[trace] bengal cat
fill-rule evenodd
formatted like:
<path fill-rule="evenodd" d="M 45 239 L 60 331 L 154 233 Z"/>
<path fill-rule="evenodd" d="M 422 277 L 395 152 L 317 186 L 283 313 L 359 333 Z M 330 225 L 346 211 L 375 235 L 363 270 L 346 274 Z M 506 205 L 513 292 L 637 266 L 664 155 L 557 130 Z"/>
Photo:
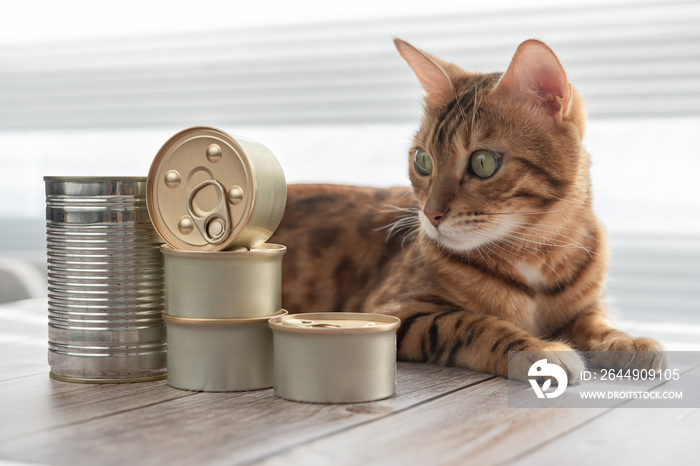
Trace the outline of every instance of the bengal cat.
<path fill-rule="evenodd" d="M 602 356 L 592 364 L 608 367 L 662 368 L 666 362 L 660 345 L 650 338 L 635 338 L 611 327 L 603 297 L 608 257 L 605 231 L 592 211 L 588 155 L 582 145 L 585 121 L 584 104 L 552 50 L 540 41 L 528 40 L 518 47 L 505 73 L 478 74 L 465 71 L 396 39 L 394 43 L 425 89 L 424 116 L 409 153 L 410 188 L 381 189 L 333 185 L 289 185 L 287 210 L 276 234 L 269 240 L 288 246 L 283 268 L 283 305 L 292 312 L 352 311 L 391 314 L 403 320 L 397 335 L 398 359 L 464 367 L 508 377 L 508 351 L 532 351 L 532 357 L 511 369 L 511 377 L 526 380 L 529 364 L 542 357 L 540 351 L 552 351 L 573 382 L 585 365 L 577 351 L 636 351 L 626 360 Z"/>

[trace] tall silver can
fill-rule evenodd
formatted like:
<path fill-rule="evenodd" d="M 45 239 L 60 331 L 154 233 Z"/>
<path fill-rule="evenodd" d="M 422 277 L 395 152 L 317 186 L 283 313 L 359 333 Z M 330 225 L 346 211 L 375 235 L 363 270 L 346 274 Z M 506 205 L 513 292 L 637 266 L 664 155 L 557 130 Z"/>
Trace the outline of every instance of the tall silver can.
<path fill-rule="evenodd" d="M 163 261 L 159 248 L 162 242 L 150 222 L 146 205 L 146 177 L 45 177 L 48 283 L 49 343 L 48 358 L 52 378 L 72 382 L 105 383 L 132 382 L 166 378 L 166 329 L 162 316 L 164 305 L 164 284 Z"/>

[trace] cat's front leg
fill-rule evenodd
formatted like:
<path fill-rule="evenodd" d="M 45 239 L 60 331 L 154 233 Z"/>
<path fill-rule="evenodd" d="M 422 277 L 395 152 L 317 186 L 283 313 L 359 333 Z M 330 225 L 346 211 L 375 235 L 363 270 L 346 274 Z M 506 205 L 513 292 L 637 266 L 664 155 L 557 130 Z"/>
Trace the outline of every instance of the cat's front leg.
<path fill-rule="evenodd" d="M 652 338 L 642 337 L 634 337 L 612 327 L 609 321 L 607 308 L 598 301 L 577 315 L 572 323 L 565 333 L 579 350 L 592 352 L 590 361 L 594 366 L 613 369 L 652 369 L 657 370 L 667 368 L 667 358 L 661 344 Z"/>
<path fill-rule="evenodd" d="M 581 371 L 585 369 L 584 363 L 572 348 L 562 343 L 541 340 L 515 325 L 498 317 L 474 313 L 453 304 L 442 302 L 439 298 L 422 299 L 389 305 L 381 311 L 401 317 L 402 323 L 397 333 L 397 346 L 399 360 L 429 362 L 443 365 L 465 367 L 484 372 L 525 381 L 530 368 L 536 361 L 545 358 L 563 368 L 572 383 L 576 381 Z M 511 361 L 509 370 L 508 354 L 512 351 L 524 352 Z"/>

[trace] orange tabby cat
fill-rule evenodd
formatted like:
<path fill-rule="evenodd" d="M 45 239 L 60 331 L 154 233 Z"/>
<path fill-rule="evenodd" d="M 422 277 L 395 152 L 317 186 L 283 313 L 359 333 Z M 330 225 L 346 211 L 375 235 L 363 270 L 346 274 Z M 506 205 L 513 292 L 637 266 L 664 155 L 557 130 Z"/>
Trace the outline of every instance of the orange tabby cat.
<path fill-rule="evenodd" d="M 332 185 L 289 185 L 288 206 L 282 223 L 271 241 L 289 246 L 284 263 L 283 304 L 292 312 L 354 311 L 390 314 L 403 319 L 396 338 L 399 359 L 459 366 L 508 377 L 508 351 L 533 351 L 532 356 L 511 369 L 511 377 L 526 380 L 528 367 L 546 351 L 553 351 L 573 382 L 585 365 L 574 349 L 589 351 L 637 351 L 624 361 L 602 355 L 593 364 L 609 367 L 661 368 L 666 363 L 660 345 L 652 339 L 632 337 L 609 326 L 607 307 L 602 302 L 608 257 L 605 232 L 592 211 L 588 155 L 582 146 L 585 118 L 583 103 L 553 51 L 542 42 L 530 39 L 518 47 L 506 73 L 474 74 L 423 52 L 398 39 L 394 43 L 425 89 L 425 114 L 409 154 L 409 171 L 412 188 L 379 189 Z"/>

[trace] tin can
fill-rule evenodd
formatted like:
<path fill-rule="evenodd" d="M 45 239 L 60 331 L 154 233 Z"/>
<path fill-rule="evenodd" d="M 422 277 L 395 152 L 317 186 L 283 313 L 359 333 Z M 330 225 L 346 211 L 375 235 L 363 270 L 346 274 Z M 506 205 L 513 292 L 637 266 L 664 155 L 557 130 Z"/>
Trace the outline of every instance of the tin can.
<path fill-rule="evenodd" d="M 96 383 L 129 382 L 166 378 L 166 329 L 162 317 L 164 305 L 163 283 L 163 261 L 159 249 L 161 242 L 150 222 L 146 207 L 146 177 L 45 177 L 48 284 L 48 328 L 49 346 L 48 357 L 52 377 L 59 380 Z"/>
<path fill-rule="evenodd" d="M 196 391 L 219 392 L 252 390 L 272 387 L 273 382 L 273 341 L 268 321 L 272 316 L 241 319 L 200 319 L 176 317 L 165 315 L 164 318 L 168 327 L 168 384 L 176 388 Z M 280 310 L 274 316 L 284 316 L 288 311 Z"/>
<path fill-rule="evenodd" d="M 232 251 L 205 252 L 176 250 L 166 245 L 161 247 L 165 262 L 165 313 L 171 316 L 211 319 L 232 318 L 246 318 L 271 316 L 281 308 L 282 259 L 288 248 L 282 245 L 265 243 L 251 250 L 243 249 Z"/>
<path fill-rule="evenodd" d="M 218 129 L 209 127 L 193 127 L 177 133 L 164 144 L 153 160 L 148 176 L 147 206 L 155 228 L 166 243 L 178 250 L 216 251 L 234 249 L 238 247 L 254 248 L 268 240 L 280 223 L 286 204 L 286 183 L 282 168 L 272 152 L 260 143 L 246 138 L 233 137 Z"/>
<path fill-rule="evenodd" d="M 395 392 L 396 368 L 396 332 L 401 320 L 393 316 L 359 313 L 309 313 L 274 317 L 269 323 L 274 337 L 274 391 L 277 396 L 294 401 L 322 403 L 346 403 L 371 401 L 391 397 Z"/>

